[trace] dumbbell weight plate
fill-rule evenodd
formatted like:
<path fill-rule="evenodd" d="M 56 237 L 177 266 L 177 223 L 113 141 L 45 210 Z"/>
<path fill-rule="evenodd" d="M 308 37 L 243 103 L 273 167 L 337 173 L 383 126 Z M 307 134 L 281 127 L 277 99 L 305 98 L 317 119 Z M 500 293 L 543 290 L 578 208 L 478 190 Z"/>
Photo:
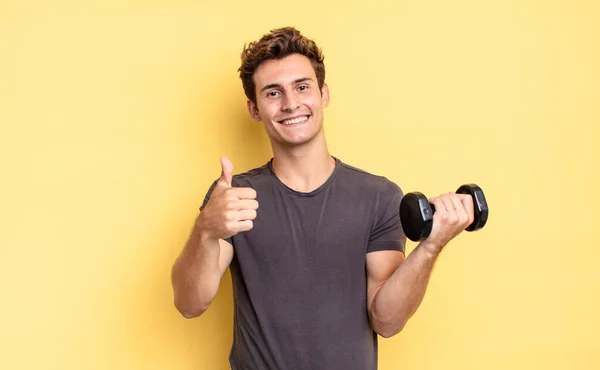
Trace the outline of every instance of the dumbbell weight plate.
<path fill-rule="evenodd" d="M 403 229 L 406 236 L 413 241 L 421 241 L 428 237 L 431 232 L 433 224 L 433 218 L 434 208 L 429 203 L 424 194 L 417 192 L 413 192 L 405 195 L 402 199 L 400 206 L 400 216 Z"/>

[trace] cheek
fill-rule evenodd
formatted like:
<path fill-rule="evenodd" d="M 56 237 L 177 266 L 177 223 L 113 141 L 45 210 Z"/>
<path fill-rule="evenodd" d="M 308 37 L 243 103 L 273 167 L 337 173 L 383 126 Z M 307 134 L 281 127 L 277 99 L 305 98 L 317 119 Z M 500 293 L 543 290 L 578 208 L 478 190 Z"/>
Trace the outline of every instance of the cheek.
<path fill-rule="evenodd" d="M 313 96 L 308 103 L 308 105 L 312 108 L 317 108 L 322 105 L 321 97 L 319 96 Z"/>
<path fill-rule="evenodd" d="M 279 105 L 278 103 L 276 104 L 262 104 L 259 109 L 259 112 L 258 112 L 260 116 L 263 121 L 267 121 L 273 119 L 276 115 L 276 114 L 279 109 Z"/>

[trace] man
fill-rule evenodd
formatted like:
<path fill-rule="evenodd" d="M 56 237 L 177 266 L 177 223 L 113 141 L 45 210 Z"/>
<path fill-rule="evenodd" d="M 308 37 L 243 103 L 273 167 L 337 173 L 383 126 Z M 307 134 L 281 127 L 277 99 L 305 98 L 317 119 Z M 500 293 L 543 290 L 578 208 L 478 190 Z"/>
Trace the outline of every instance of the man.
<path fill-rule="evenodd" d="M 373 175 L 348 165 L 328 152 L 323 126 L 323 109 L 329 104 L 329 87 L 324 83 L 325 71 L 321 50 L 292 27 L 272 31 L 243 50 L 240 74 L 246 95 L 249 114 L 257 122 L 262 121 L 271 142 L 273 157 L 266 165 L 235 176 L 232 163 L 225 157 L 221 157 L 222 173 L 209 189 L 189 240 L 173 267 L 172 277 L 176 307 L 185 318 L 197 317 L 207 309 L 216 294 L 223 274 L 230 267 L 234 297 L 234 332 L 230 358 L 231 369 L 265 369 L 373 370 L 377 368 L 377 336 L 390 337 L 400 332 L 422 301 L 433 266 L 442 248 L 473 221 L 472 197 L 450 193 L 429 200 L 436 208 L 432 233 L 405 260 L 404 237 L 399 217 L 399 205 L 403 194 L 398 186 L 384 177 Z"/>

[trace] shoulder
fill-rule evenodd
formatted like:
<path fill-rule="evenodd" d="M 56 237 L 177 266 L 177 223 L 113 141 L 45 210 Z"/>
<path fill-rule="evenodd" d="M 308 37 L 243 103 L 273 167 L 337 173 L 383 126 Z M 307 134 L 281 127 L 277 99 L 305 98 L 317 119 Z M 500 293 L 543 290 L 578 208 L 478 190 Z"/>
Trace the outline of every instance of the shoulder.
<path fill-rule="evenodd" d="M 399 185 L 384 175 L 375 174 L 358 167 L 349 164 L 337 159 L 340 167 L 340 176 L 344 182 L 354 187 L 358 187 L 368 191 L 379 194 L 394 195 L 402 195 L 402 191 Z"/>
<path fill-rule="evenodd" d="M 270 161 L 261 166 L 253 168 L 245 172 L 233 175 L 232 182 L 232 186 L 250 186 L 255 183 L 260 182 L 265 179 L 270 178 L 270 172 L 269 165 Z"/>

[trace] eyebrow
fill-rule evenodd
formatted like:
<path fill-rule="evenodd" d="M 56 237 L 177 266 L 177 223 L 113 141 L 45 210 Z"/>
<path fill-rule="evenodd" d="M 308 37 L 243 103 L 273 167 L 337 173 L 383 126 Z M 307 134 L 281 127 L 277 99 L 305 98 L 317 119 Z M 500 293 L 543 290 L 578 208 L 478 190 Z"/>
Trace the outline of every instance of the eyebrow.
<path fill-rule="evenodd" d="M 265 86 L 261 89 L 261 92 L 268 89 L 281 87 L 283 85 L 276 83 L 272 84 L 269 84 Z M 308 77 L 305 77 L 303 78 L 298 79 L 292 82 L 295 84 L 297 84 L 305 81 L 309 81 L 312 79 Z"/>

